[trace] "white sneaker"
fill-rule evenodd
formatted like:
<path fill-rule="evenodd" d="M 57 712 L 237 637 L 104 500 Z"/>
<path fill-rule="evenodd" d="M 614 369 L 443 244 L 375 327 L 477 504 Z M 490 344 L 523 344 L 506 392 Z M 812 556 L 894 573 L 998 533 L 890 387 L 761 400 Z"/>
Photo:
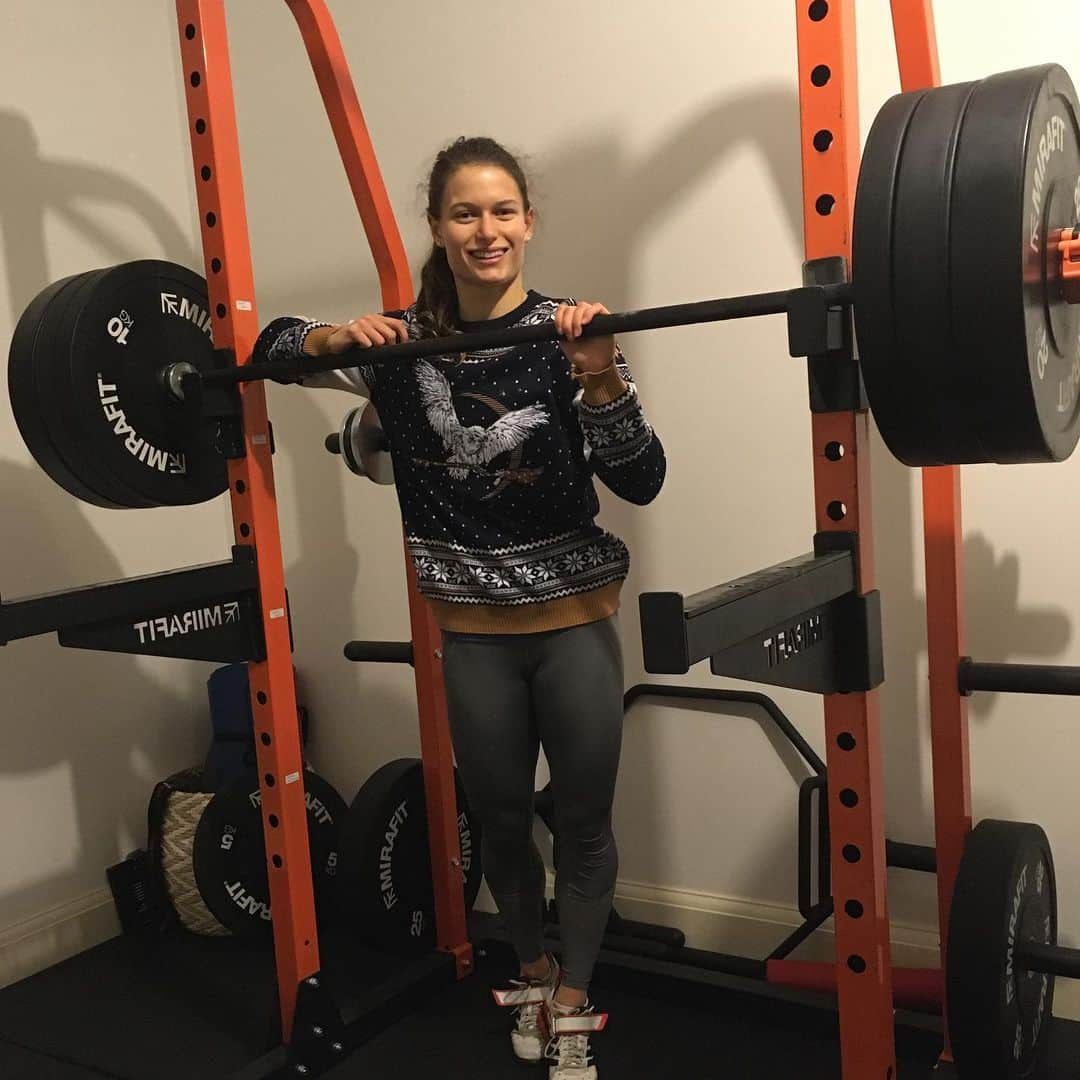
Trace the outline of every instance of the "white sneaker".
<path fill-rule="evenodd" d="M 550 1034 L 544 1056 L 552 1063 L 549 1067 L 549 1080 L 597 1080 L 597 1072 L 589 1047 L 589 1035 L 604 1030 L 608 1018 L 606 1014 L 598 1014 L 590 1004 L 572 1011 L 565 1011 L 553 1003 L 546 1005 L 544 1023 Z"/>
<path fill-rule="evenodd" d="M 512 1051 L 519 1060 L 536 1064 L 541 1062 L 548 1039 L 547 1031 L 542 1027 L 543 1021 L 542 1012 L 552 995 L 560 977 L 560 968 L 554 957 L 548 954 L 548 958 L 551 969 L 545 980 L 511 979 L 511 990 L 493 991 L 496 1002 L 502 1007 L 515 1007 L 515 1025 L 511 1032 Z"/>

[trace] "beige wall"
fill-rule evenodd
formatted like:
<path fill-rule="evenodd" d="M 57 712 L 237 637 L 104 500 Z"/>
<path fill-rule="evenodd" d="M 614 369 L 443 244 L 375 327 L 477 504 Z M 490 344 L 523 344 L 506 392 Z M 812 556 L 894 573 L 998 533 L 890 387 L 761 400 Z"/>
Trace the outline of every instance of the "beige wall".
<path fill-rule="evenodd" d="M 458 133 L 488 132 L 527 154 L 542 219 L 528 274 L 537 289 L 601 299 L 615 310 L 796 284 L 802 255 L 793 4 L 784 0 L 746 5 L 687 0 L 665 7 L 628 0 L 363 4 L 331 2 L 402 231 L 414 259 L 425 249 L 418 182 L 438 145 Z M 173 12 L 168 1 L 7 2 L 0 17 L 5 40 L 19 42 L 0 68 L 0 236 L 0 337 L 7 340 L 20 310 L 47 281 L 90 267 L 147 256 L 200 265 Z M 205 680 L 213 666 L 68 651 L 43 637 L 0 651 L 5 706 L 0 765 L 0 945 L 102 905 L 103 868 L 143 839 L 146 800 L 154 780 L 199 759 L 207 736 Z M 629 540 L 635 557 L 622 623 L 629 682 L 642 677 L 635 597 L 643 589 L 698 590 L 809 549 L 813 522 L 804 366 L 787 358 L 781 319 L 642 335 L 625 343 L 649 414 L 669 450 L 669 479 L 658 501 L 642 510 L 604 498 L 603 521 Z M 343 662 L 340 647 L 347 638 L 407 636 L 399 525 L 393 492 L 355 480 L 321 446 L 350 403 L 343 395 L 270 387 L 280 508 L 300 671 L 315 727 L 312 760 L 350 799 L 362 779 L 388 757 L 418 752 L 409 672 Z M 628 719 L 618 814 L 624 890 L 683 909 L 786 911 L 794 904 L 795 783 L 754 719 L 642 705 Z M 294 24 L 284 4 L 230 0 L 228 8 L 260 317 L 294 311 L 335 319 L 378 307 L 377 282 Z M 1079 604 L 1075 460 L 1058 467 L 965 470 L 970 650 L 981 658 L 1080 664 L 1073 626 Z M 68 498 L 32 464 L 6 407 L 0 408 L 0 593 L 8 597 L 213 560 L 227 553 L 229 509 L 220 502 L 189 510 L 102 511 Z M 932 841 L 918 481 L 874 444 L 878 577 L 884 598 L 888 681 L 882 693 L 889 833 L 898 840 Z M 1080 761 L 1070 700 L 988 697 L 972 706 L 975 813 L 1041 821 L 1056 843 L 1064 940 L 1080 940 L 1080 870 L 1071 779 Z M 1032 0 L 1026 5 L 957 0 L 939 4 L 938 30 L 946 82 L 1068 57 L 1080 16 L 1068 0 Z M 897 82 L 886 2 L 859 2 L 862 130 Z M 932 880 L 893 874 L 893 915 L 931 943 L 935 914 Z M 820 749 L 820 701 L 780 690 L 774 695 Z M 686 682 L 715 685 L 702 666 Z M 8 974 L 49 958 L 46 949 Z"/>

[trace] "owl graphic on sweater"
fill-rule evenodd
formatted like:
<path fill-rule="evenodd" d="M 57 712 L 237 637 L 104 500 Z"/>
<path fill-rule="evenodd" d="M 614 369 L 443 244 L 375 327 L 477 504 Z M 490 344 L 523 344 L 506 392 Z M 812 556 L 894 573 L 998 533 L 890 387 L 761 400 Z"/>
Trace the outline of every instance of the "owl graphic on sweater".
<path fill-rule="evenodd" d="M 464 480 L 472 470 L 482 470 L 501 454 L 519 450 L 532 434 L 548 423 L 549 415 L 546 406 L 531 405 L 515 410 L 507 410 L 502 404 L 482 395 L 472 394 L 464 395 L 482 400 L 498 414 L 498 418 L 489 426 L 463 424 L 456 413 L 448 380 L 428 362 L 422 362 L 416 365 L 416 377 L 428 421 L 443 443 L 448 454 L 447 463 L 449 475 L 458 480 Z"/>

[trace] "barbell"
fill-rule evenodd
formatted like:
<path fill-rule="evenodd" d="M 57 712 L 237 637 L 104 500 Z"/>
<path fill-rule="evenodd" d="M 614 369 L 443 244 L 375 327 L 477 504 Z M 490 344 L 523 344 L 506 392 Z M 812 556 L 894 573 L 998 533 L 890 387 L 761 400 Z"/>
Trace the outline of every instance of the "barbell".
<path fill-rule="evenodd" d="M 875 118 L 864 148 L 853 215 L 853 274 L 850 282 L 816 287 L 815 302 L 853 314 L 861 375 L 877 426 L 891 452 L 908 465 L 1061 461 L 1072 452 L 1080 436 L 1080 229 L 1080 107 L 1069 75 L 1057 64 L 993 75 L 980 81 L 900 94 L 888 100 Z M 210 499 L 226 489 L 225 455 L 216 418 L 192 404 L 200 392 L 259 379 L 296 381 L 300 375 L 355 365 L 398 362 L 558 338 L 553 323 L 425 339 L 318 358 L 236 366 L 215 353 L 205 282 L 189 269 L 147 259 L 67 278 L 46 287 L 28 306 L 16 326 L 9 354 L 9 388 L 15 420 L 34 458 L 57 483 L 81 499 L 112 508 L 188 504 Z M 631 332 L 787 312 L 807 296 L 804 288 L 597 316 L 585 335 Z M 833 213 L 837 200 L 826 192 L 817 199 L 818 213 Z"/>

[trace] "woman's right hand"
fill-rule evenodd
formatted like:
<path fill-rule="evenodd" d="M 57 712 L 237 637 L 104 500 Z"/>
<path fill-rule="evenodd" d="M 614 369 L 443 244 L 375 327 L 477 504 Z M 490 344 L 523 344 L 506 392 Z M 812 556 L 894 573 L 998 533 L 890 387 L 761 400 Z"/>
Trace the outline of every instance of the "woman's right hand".
<path fill-rule="evenodd" d="M 402 320 L 388 317 L 380 314 L 368 314 L 333 327 L 316 327 L 308 334 L 304 343 L 304 352 L 313 356 L 332 354 L 337 355 L 355 347 L 362 348 L 409 341 L 408 329 Z"/>

